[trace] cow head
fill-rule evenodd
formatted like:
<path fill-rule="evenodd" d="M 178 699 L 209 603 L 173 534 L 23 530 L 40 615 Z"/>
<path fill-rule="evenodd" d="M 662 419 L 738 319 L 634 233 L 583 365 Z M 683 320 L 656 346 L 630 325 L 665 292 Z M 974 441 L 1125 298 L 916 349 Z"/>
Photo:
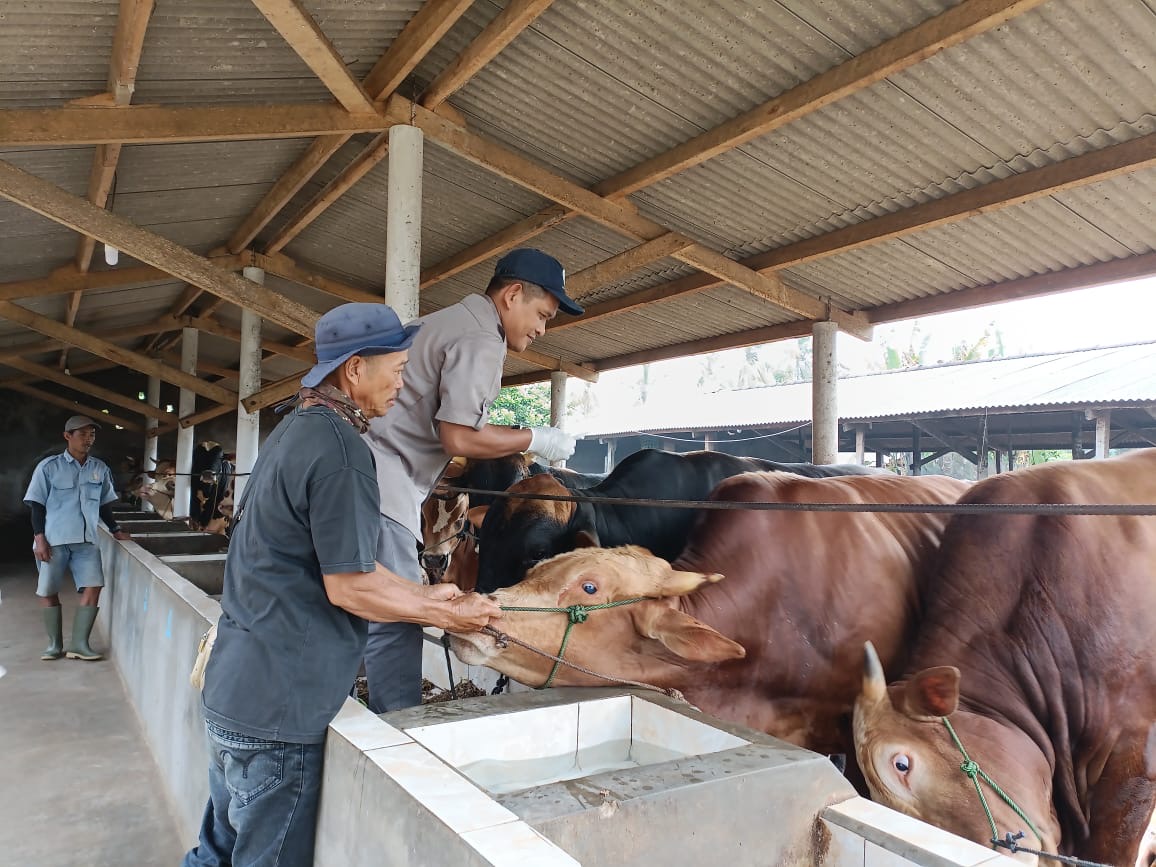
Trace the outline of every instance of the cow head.
<path fill-rule="evenodd" d="M 922 670 L 907 680 L 888 685 L 873 646 L 867 642 L 863 688 L 854 708 L 854 735 L 856 754 L 873 799 L 891 808 L 989 847 L 993 835 L 971 779 L 961 770 L 962 756 L 943 720 L 947 716 L 968 753 L 1022 807 L 1045 838 L 1040 841 L 1010 807 L 981 782 L 1001 839 L 1008 833 L 1025 832 L 1021 845 L 1054 852 L 1059 842 L 1058 827 L 1050 801 L 1051 775 L 1045 762 L 1036 761 L 1039 751 L 1021 732 L 980 715 L 958 710 L 960 673 L 954 666 L 939 666 Z"/>
<path fill-rule="evenodd" d="M 479 592 L 489 592 L 515 584 L 537 563 L 576 548 L 598 544 L 593 509 L 589 504 L 564 501 L 504 498 L 488 508 L 481 524 L 478 586 Z M 543 474 L 528 477 L 510 487 L 509 492 L 569 496 L 574 494 L 551 475 Z"/>
<path fill-rule="evenodd" d="M 563 554 L 535 566 L 523 582 L 492 594 L 502 606 L 563 608 L 574 605 L 589 606 L 644 596 L 643 601 L 591 612 L 571 629 L 565 653 L 566 660 L 600 673 L 649 682 L 659 686 L 679 686 L 687 668 L 745 657 L 745 648 L 678 609 L 678 598 L 722 579 L 722 575 L 674 570 L 667 562 L 634 545 L 612 549 L 587 548 Z M 511 642 L 503 647 L 490 634 L 451 635 L 452 650 L 467 664 L 484 664 L 529 685 L 541 685 L 549 674 L 553 661 Z M 569 618 L 565 613 L 505 611 L 499 625 L 500 631 L 552 654 L 557 653 Z M 607 685 L 605 681 L 562 666 L 552 681 L 558 685 Z"/>

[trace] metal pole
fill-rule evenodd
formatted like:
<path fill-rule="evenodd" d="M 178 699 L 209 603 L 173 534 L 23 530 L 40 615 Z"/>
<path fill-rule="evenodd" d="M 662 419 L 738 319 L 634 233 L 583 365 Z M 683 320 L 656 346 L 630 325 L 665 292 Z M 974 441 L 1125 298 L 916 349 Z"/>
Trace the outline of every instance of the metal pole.
<path fill-rule="evenodd" d="M 422 185 L 423 133 L 418 127 L 398 124 L 389 130 L 385 302 L 393 308 L 403 322 L 417 318 L 419 309 L 420 253 L 422 214 Z"/>
<path fill-rule="evenodd" d="M 195 426 L 179 428 L 177 439 L 175 490 L 173 504 L 173 518 L 186 518 L 190 515 L 191 483 L 190 477 L 195 433 Z M 182 330 L 181 353 L 181 370 L 196 376 L 199 331 L 195 328 L 185 326 Z M 179 394 L 178 415 L 182 418 L 194 414 L 196 407 L 196 393 L 182 387 Z"/>
<path fill-rule="evenodd" d="M 241 401 L 261 389 L 261 317 L 254 311 L 243 307 L 241 319 L 241 330 L 238 403 L 234 495 L 234 503 L 239 502 L 242 493 L 258 454 L 260 426 L 260 411 L 249 413 Z M 250 267 L 243 268 L 243 277 L 260 285 L 264 285 L 265 273 L 262 268 Z"/>
<path fill-rule="evenodd" d="M 839 328 L 832 322 L 817 322 L 813 324 L 812 383 L 812 464 L 832 464 L 837 462 L 838 448 L 838 421 L 836 367 L 836 336 Z"/>

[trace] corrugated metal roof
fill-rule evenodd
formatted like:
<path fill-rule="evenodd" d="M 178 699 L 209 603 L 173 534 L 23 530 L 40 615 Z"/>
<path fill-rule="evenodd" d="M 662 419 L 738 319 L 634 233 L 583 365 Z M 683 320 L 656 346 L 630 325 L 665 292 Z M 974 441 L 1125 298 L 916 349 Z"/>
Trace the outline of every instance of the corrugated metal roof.
<path fill-rule="evenodd" d="M 1052 0 L 734 150 L 631 195 L 642 214 L 737 258 L 763 252 L 1156 132 L 1156 4 L 1151 0 Z M 876 0 L 860 3 L 803 0 L 684 2 L 677 0 L 558 0 L 450 99 L 477 132 L 582 184 L 593 184 L 692 138 L 958 4 L 952 0 Z M 848 308 L 863 308 L 1156 251 L 1156 169 L 1150 169 L 789 268 L 781 276 L 792 287 Z M 331 101 L 331 95 L 248 0 L 158 0 L 146 36 L 134 101 L 160 104 Z M 306 140 L 126 146 L 112 210 L 202 253 L 223 243 L 306 146 Z M 0 5 L 0 108 L 55 105 L 104 90 L 118 0 L 56 0 Z M 547 334 L 537 348 L 571 361 L 589 362 L 790 321 L 793 317 L 733 287 L 720 287 Z M 541 197 L 427 142 L 423 210 L 423 266 L 434 265 L 549 204 Z M 303 265 L 373 291 L 381 286 L 385 251 L 386 165 L 383 161 L 285 248 Z M 363 77 L 421 5 L 420 0 L 303 0 L 354 76 Z M 40 277 L 73 259 L 76 234 L 14 205 L 0 201 L 0 281 Z M 629 238 L 581 217 L 555 226 L 532 242 L 559 257 L 573 274 L 632 246 Z M 182 286 L 167 284 L 85 295 L 78 322 L 84 328 L 161 313 Z M 477 0 L 402 86 L 408 97 L 434 78 L 505 6 L 504 0 Z M 0 151 L 1 157 L 83 196 L 93 148 Z M 584 296 L 587 305 L 611 300 L 688 275 L 694 269 L 665 258 Z M 268 239 L 346 165 L 370 137 L 360 135 L 304 187 L 258 239 Z M 422 311 L 434 310 L 486 285 L 493 259 L 433 286 L 422 296 Z M 285 289 L 320 310 L 334 297 Z M 26 303 L 60 316 L 65 296 Z M 4 323 L 0 342 L 25 333 Z M 536 369 L 511 359 L 509 375 Z"/>
<path fill-rule="evenodd" d="M 841 422 L 916 416 L 943 412 L 974 413 L 982 410 L 1043 408 L 1073 405 L 1101 405 L 1156 404 L 1156 342 L 1066 352 L 982 360 L 866 375 L 842 377 L 838 380 L 838 413 Z M 589 418 L 582 427 L 585 437 L 626 435 L 643 432 L 740 429 L 807 423 L 811 418 L 811 383 L 792 384 L 721 392 L 702 396 L 691 406 L 640 406 L 634 414 L 618 413 L 614 419 Z"/>

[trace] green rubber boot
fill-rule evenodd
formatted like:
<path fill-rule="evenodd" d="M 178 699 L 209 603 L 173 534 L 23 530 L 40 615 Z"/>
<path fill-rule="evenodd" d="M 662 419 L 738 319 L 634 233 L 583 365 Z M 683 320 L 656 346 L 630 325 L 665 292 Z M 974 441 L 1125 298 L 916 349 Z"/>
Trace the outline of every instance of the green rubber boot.
<path fill-rule="evenodd" d="M 82 606 L 77 607 L 73 622 L 71 647 L 66 654 L 67 658 L 94 661 L 102 659 L 102 655 L 93 651 L 89 646 L 88 642 L 98 610 L 97 606 Z"/>
<path fill-rule="evenodd" d="M 44 624 L 50 639 L 50 643 L 40 658 L 47 661 L 59 659 L 64 655 L 62 631 L 62 608 L 57 605 L 43 608 Z"/>

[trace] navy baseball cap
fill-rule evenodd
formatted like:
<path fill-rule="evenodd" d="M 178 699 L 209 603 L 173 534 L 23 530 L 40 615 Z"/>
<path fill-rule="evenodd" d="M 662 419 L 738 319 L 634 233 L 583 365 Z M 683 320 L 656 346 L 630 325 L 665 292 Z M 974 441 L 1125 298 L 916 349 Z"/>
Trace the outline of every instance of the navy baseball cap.
<path fill-rule="evenodd" d="M 566 313 L 577 316 L 583 314 L 583 309 L 565 293 L 565 270 L 557 260 L 540 250 L 529 248 L 521 248 L 510 251 L 498 261 L 495 268 L 494 277 L 519 279 L 541 286 L 558 300 L 560 309 Z"/>
<path fill-rule="evenodd" d="M 404 326 L 392 308 L 384 304 L 372 303 L 346 303 L 330 310 L 319 319 L 315 327 L 315 349 L 318 363 L 300 380 L 304 387 L 316 387 L 327 376 L 353 355 L 371 355 L 402 351 L 410 347 L 420 324 Z"/>

